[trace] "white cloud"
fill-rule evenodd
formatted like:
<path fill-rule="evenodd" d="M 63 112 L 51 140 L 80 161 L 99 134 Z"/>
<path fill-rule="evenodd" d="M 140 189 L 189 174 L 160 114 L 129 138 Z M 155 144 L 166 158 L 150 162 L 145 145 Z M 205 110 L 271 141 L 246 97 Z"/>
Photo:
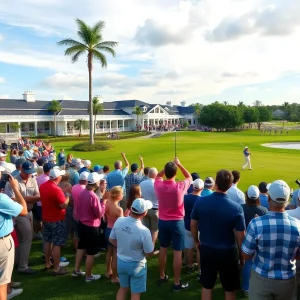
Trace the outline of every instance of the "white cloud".
<path fill-rule="evenodd" d="M 245 90 L 246 93 L 253 93 L 258 91 L 258 88 L 255 86 L 251 87 L 246 87 Z"/>
<path fill-rule="evenodd" d="M 1 77 L 0 78 L 0 84 L 5 82 L 5 78 Z"/>

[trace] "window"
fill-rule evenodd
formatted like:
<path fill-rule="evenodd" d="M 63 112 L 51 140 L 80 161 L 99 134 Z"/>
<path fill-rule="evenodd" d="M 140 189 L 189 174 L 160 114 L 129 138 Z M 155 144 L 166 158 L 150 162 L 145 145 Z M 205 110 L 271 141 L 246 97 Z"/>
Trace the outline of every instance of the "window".
<path fill-rule="evenodd" d="M 158 106 L 155 110 L 155 113 L 159 113 L 159 109 Z"/>
<path fill-rule="evenodd" d="M 145 105 L 143 108 L 143 112 L 146 112 L 147 111 L 147 107 Z"/>
<path fill-rule="evenodd" d="M 29 123 L 29 131 L 34 131 L 35 130 L 34 125 L 34 123 Z"/>
<path fill-rule="evenodd" d="M 45 123 L 44 127 L 47 132 L 50 128 L 49 129 L 50 125 L 49 127 L 49 122 L 45 122 Z M 68 124 L 66 125 L 70 127 L 69 123 L 66 123 Z"/>

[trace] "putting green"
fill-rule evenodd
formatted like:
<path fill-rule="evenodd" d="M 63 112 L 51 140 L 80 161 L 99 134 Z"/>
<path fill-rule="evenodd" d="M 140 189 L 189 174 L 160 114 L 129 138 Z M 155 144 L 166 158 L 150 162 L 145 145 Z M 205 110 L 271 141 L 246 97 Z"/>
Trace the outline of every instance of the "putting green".
<path fill-rule="evenodd" d="M 296 142 L 300 141 L 300 131 L 293 130 L 287 135 L 261 135 L 259 131 L 255 130 L 241 132 L 227 133 L 177 132 L 177 155 L 185 167 L 191 172 L 198 172 L 202 178 L 209 176 L 215 176 L 216 171 L 223 168 L 231 170 L 240 170 L 242 175 L 239 187 L 244 190 L 251 184 L 257 185 L 262 181 L 272 182 L 277 179 L 286 180 L 291 187 L 296 188 L 295 179 L 300 177 L 300 169 L 299 150 L 275 149 L 262 146 L 265 143 L 292 141 Z M 120 159 L 120 153 L 125 152 L 130 163 L 139 162 L 138 156 L 144 156 L 145 166 L 154 166 L 159 169 L 163 168 L 164 164 L 174 158 L 174 133 L 168 133 L 156 138 L 140 138 L 124 140 L 111 141 L 113 147 L 110 151 L 85 153 L 71 151 L 70 149 L 74 142 L 62 142 L 54 144 L 57 150 L 64 148 L 67 153 L 72 152 L 74 157 L 79 157 L 89 159 L 95 164 L 108 164 L 112 169 L 114 160 Z M 243 153 L 243 145 L 247 145 L 252 153 L 252 171 L 246 170 L 243 172 L 241 168 L 244 163 Z"/>

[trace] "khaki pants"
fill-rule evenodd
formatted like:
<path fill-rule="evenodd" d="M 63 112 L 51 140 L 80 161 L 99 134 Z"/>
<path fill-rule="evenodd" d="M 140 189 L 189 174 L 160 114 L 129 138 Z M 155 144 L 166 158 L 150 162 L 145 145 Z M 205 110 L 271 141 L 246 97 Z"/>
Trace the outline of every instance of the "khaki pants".
<path fill-rule="evenodd" d="M 147 215 L 144 217 L 142 223 L 143 221 L 144 226 L 145 226 L 153 233 L 157 231 L 158 231 L 158 210 L 150 209 L 147 211 Z"/>
<path fill-rule="evenodd" d="M 10 234 L 8 237 L 2 238 L 0 240 L 0 285 L 4 285 L 10 283 L 14 264 L 14 257 L 15 251 L 14 242 Z"/>
<path fill-rule="evenodd" d="M 15 222 L 15 227 L 19 243 L 19 247 L 16 248 L 16 252 L 15 261 L 17 265 L 18 263 L 18 270 L 22 272 L 28 269 L 28 264 L 29 256 L 31 248 L 32 240 L 32 229 L 30 213 L 25 216 L 20 216 L 16 217 Z"/>
<path fill-rule="evenodd" d="M 251 270 L 250 280 L 249 295 L 249 300 L 291 300 L 293 296 L 296 282 L 295 277 L 290 279 L 282 280 L 271 279 L 263 277 L 253 270 Z"/>

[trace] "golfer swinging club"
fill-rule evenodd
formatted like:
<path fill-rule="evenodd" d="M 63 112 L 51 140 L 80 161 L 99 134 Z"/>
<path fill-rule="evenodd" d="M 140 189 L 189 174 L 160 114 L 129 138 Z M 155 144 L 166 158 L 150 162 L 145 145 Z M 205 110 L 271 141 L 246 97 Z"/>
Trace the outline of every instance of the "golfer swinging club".
<path fill-rule="evenodd" d="M 249 170 L 252 170 L 251 161 L 250 156 L 251 154 L 248 147 L 246 145 L 245 148 L 243 151 L 244 156 L 245 160 L 245 163 L 242 168 L 244 170 L 247 166 L 248 164 L 249 166 Z"/>

